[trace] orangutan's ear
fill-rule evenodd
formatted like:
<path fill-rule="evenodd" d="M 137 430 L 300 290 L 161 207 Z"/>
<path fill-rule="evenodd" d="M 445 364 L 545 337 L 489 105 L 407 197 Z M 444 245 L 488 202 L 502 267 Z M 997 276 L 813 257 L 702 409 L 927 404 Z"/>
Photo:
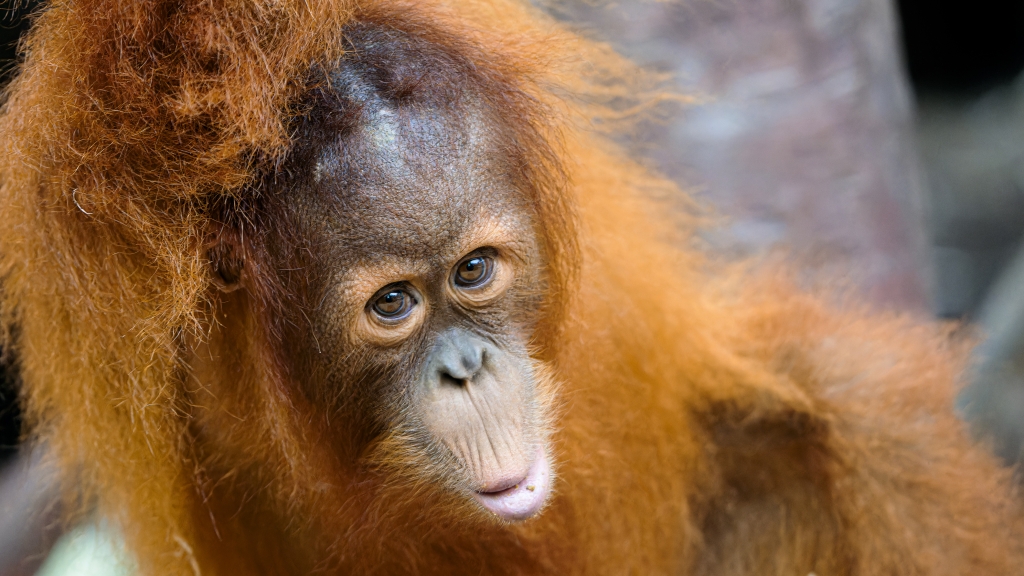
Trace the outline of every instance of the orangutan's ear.
<path fill-rule="evenodd" d="M 245 265 L 245 253 L 240 236 L 234 228 L 223 225 L 215 225 L 210 235 L 211 239 L 206 245 L 206 251 L 211 273 L 212 283 L 223 292 L 231 292 L 243 287 L 243 276 Z"/>

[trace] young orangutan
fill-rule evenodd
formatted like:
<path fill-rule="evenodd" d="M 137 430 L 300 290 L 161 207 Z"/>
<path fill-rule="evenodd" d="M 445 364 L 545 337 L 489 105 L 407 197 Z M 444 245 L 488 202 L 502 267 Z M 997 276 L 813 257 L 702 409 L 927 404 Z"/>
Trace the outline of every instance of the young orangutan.
<path fill-rule="evenodd" d="M 529 7 L 510 2 L 342 0 L 53 0 L 39 17 L 0 121 L 3 146 L 0 233 L 6 343 L 19 358 L 32 439 L 49 445 L 68 475 L 68 499 L 94 508 L 121 530 L 140 574 L 880 574 L 1009 574 L 1022 565 L 1021 511 L 1007 472 L 969 438 L 951 410 L 964 355 L 940 329 L 861 310 L 840 311 L 774 277 L 728 275 L 685 240 L 692 227 L 687 217 L 669 218 L 653 198 L 674 191 L 586 128 L 585 117 L 599 111 L 568 98 L 602 89 L 578 68 L 543 55 L 576 51 L 607 72 L 620 66 L 612 56 L 559 30 Z"/>

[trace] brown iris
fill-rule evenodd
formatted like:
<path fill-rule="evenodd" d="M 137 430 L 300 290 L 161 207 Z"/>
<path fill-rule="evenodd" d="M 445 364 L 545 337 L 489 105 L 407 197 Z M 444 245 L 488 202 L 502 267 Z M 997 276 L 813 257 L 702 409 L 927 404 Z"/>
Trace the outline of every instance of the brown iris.
<path fill-rule="evenodd" d="M 491 258 L 480 255 L 476 255 L 465 259 L 458 264 L 455 271 L 454 283 L 461 287 L 475 287 L 483 284 L 489 280 L 493 263 Z"/>
<path fill-rule="evenodd" d="M 387 290 L 381 293 L 372 304 L 373 311 L 382 317 L 389 319 L 396 319 L 404 317 L 412 308 L 415 303 L 415 299 L 407 291 L 395 288 Z"/>

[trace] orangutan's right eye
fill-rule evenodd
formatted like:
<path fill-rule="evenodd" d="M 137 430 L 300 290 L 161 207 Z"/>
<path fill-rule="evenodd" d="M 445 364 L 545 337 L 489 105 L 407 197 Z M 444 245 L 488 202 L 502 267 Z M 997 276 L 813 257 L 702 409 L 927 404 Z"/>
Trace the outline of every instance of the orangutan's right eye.
<path fill-rule="evenodd" d="M 406 289 L 399 287 L 388 287 L 376 295 L 371 304 L 371 310 L 383 320 L 390 322 L 401 320 L 408 316 L 417 302 L 416 298 Z"/>

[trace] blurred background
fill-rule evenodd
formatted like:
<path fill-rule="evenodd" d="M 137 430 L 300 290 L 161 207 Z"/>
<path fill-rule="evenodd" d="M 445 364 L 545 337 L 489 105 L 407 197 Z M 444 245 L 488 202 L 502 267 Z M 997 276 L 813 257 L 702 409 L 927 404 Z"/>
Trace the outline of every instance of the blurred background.
<path fill-rule="evenodd" d="M 603 41 L 644 66 L 667 75 L 677 91 L 696 96 L 696 103 L 673 111 L 669 117 L 642 121 L 622 143 L 712 207 L 721 223 L 705 235 L 709 244 L 731 256 L 761 258 L 784 252 L 810 277 L 853 284 L 880 309 L 977 324 L 985 336 L 959 409 L 1009 464 L 1020 460 L 1024 426 L 1024 102 L 1024 0 L 623 0 L 535 0 L 538 5 L 592 38 Z M 117 546 L 101 528 L 79 528 L 62 537 L 46 471 L 35 465 L 39 455 L 20 450 L 16 359 L 7 358 L 0 382 L 0 576 L 39 574 L 108 574 Z M 5 80 L 16 63 L 16 42 L 40 2 L 4 0 L 0 23 L 0 62 Z"/>

